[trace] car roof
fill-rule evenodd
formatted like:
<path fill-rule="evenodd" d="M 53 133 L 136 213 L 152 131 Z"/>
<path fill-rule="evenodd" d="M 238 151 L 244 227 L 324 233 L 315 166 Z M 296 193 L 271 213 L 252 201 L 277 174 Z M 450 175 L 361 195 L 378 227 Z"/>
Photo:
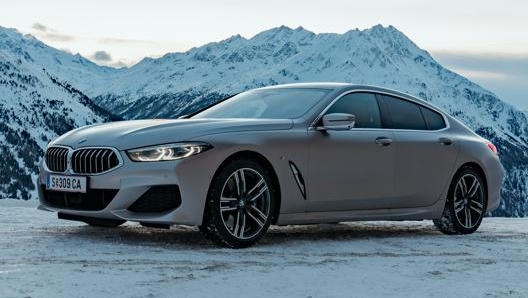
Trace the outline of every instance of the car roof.
<path fill-rule="evenodd" d="M 393 94 L 398 96 L 410 98 L 416 100 L 414 96 L 392 89 L 372 85 L 364 84 L 345 83 L 339 82 L 310 82 L 308 83 L 298 83 L 282 84 L 264 87 L 258 89 L 262 90 L 267 89 L 277 89 L 300 88 L 327 89 L 331 89 L 337 91 L 343 91 L 359 89 L 363 90 Z"/>
<path fill-rule="evenodd" d="M 308 83 L 298 83 L 282 84 L 270 86 L 263 87 L 258 89 L 276 89 L 299 88 L 303 88 L 324 89 L 333 89 L 337 90 L 340 89 L 344 89 L 348 87 L 355 86 L 355 84 L 346 83 L 332 82 L 310 82 Z"/>
<path fill-rule="evenodd" d="M 257 89 L 260 90 L 277 89 L 300 88 L 327 89 L 333 90 L 334 92 L 339 93 L 355 90 L 361 90 L 388 94 L 412 101 L 413 101 L 426 106 L 444 114 L 445 114 L 441 109 L 429 102 L 412 95 L 398 91 L 393 89 L 376 86 L 372 85 L 362 84 L 347 83 L 337 82 L 311 82 L 307 83 L 298 83 L 282 84 L 264 87 Z"/>

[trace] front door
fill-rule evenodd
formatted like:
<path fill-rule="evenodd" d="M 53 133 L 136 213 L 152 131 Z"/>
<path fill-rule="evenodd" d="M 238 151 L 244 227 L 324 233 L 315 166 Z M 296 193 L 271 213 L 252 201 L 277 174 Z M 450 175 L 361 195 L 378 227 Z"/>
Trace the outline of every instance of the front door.
<path fill-rule="evenodd" d="M 341 131 L 328 130 L 324 131 L 310 130 L 308 136 L 310 140 L 309 176 L 307 198 L 308 204 L 307 211 L 340 211 L 385 208 L 389 207 L 392 202 L 390 198 L 394 192 L 395 151 L 392 145 L 393 136 L 391 131 L 382 129 L 381 116 L 377 99 L 374 94 L 358 92 L 345 95 L 336 101 L 324 114 L 343 113 L 356 115 L 356 124 L 351 130 Z"/>

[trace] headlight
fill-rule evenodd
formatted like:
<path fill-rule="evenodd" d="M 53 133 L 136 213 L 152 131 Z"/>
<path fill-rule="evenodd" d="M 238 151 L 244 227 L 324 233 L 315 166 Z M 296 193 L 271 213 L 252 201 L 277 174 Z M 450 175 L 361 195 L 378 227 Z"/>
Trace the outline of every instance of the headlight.
<path fill-rule="evenodd" d="M 173 143 L 140 148 L 128 150 L 127 154 L 131 160 L 138 162 L 170 161 L 184 158 L 201 153 L 212 148 L 211 144 L 201 143 Z"/>

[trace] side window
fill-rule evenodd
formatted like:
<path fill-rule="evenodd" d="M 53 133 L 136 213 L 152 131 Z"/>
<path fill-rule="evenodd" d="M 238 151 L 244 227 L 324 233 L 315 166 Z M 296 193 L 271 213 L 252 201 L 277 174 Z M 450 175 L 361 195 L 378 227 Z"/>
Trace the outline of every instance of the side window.
<path fill-rule="evenodd" d="M 381 128 L 380 110 L 375 95 L 370 93 L 352 93 L 342 97 L 337 101 L 327 110 L 326 114 L 333 113 L 346 113 L 355 115 L 356 119 L 355 128 Z"/>
<path fill-rule="evenodd" d="M 408 101 L 396 98 L 391 96 L 383 95 L 384 101 L 389 111 L 390 117 L 392 121 L 392 126 L 389 128 L 400 129 L 427 130 L 426 124 L 419 105 Z"/>
<path fill-rule="evenodd" d="M 420 107 L 423 115 L 425 119 L 427 126 L 428 130 L 438 130 L 446 127 L 446 125 L 443 116 L 438 113 L 432 110 L 425 107 Z"/>

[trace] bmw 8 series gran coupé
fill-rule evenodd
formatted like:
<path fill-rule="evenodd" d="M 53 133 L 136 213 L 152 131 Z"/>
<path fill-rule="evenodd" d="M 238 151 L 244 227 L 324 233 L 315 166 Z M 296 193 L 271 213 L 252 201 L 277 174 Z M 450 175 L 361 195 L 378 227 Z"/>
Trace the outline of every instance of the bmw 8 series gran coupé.
<path fill-rule="evenodd" d="M 220 245 L 234 248 L 247 247 L 258 241 L 272 225 L 325 223 L 362 220 L 413 220 L 432 219 L 439 230 L 447 234 L 466 234 L 474 232 L 480 225 L 484 215 L 498 207 L 503 172 L 495 146 L 469 129 L 459 121 L 427 102 L 397 91 L 371 86 L 336 83 L 308 83 L 272 86 L 243 92 L 181 119 L 123 121 L 87 126 L 70 131 L 51 142 L 46 150 L 38 179 L 40 209 L 57 212 L 59 218 L 82 221 L 95 226 L 116 226 L 130 220 L 152 227 L 168 227 L 175 224 L 194 225 L 209 239 Z"/>

